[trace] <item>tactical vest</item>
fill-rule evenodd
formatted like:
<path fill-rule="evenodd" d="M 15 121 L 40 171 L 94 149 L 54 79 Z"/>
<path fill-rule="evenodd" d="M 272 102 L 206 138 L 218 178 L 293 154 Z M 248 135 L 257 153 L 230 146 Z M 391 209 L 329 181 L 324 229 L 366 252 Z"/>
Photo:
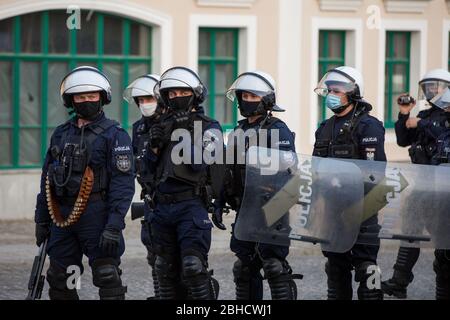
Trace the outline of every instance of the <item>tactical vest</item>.
<path fill-rule="evenodd" d="M 350 119 L 345 121 L 337 136 L 333 138 L 334 132 L 334 128 L 336 120 L 336 115 L 327 120 L 318 137 L 314 145 L 313 156 L 350 159 L 360 159 L 359 144 L 355 136 L 355 132 L 363 116 L 368 113 L 364 111 L 359 111 Z"/>
<path fill-rule="evenodd" d="M 97 123 L 83 127 L 80 135 L 68 135 L 69 122 L 66 123 L 62 137 L 60 142 L 51 147 L 52 156 L 56 161 L 50 165 L 48 171 L 50 184 L 56 197 L 60 202 L 65 201 L 69 203 L 74 201 L 77 196 L 80 189 L 82 179 L 86 168 L 90 161 L 92 152 L 92 145 L 98 136 L 109 128 L 115 125 L 120 125 L 115 121 L 105 118 Z M 92 168 L 94 172 L 94 182 L 91 195 L 100 194 L 104 195 L 109 185 L 109 174 L 105 165 L 97 168 Z M 63 146 L 62 151 L 58 146 Z"/>
<path fill-rule="evenodd" d="M 172 148 L 180 142 L 172 141 L 165 147 L 161 151 L 161 153 L 156 170 L 156 184 L 158 185 L 164 182 L 169 178 L 177 180 L 193 187 L 198 188 L 205 184 L 207 179 L 207 174 L 204 170 L 196 172 L 197 171 L 192 170 L 191 165 L 182 163 L 180 164 L 174 164 L 171 158 Z M 202 121 L 202 128 L 204 128 L 212 123 L 214 120 L 202 114 L 197 113 L 192 116 L 191 121 Z M 193 139 L 193 126 L 188 128 L 191 134 L 191 139 Z"/>
<path fill-rule="evenodd" d="M 244 191 L 245 185 L 246 169 L 245 164 L 237 164 L 237 154 L 238 150 L 236 142 L 234 145 L 234 164 L 227 164 L 226 168 L 224 186 L 224 194 L 226 202 L 230 205 L 233 210 L 239 209 L 242 199 Z M 275 117 L 270 117 L 265 121 L 263 120 L 259 126 L 254 127 L 258 135 L 258 143 L 259 141 L 259 130 L 262 129 L 270 130 L 275 124 L 281 120 Z M 245 121 L 241 121 L 235 130 L 243 129 Z M 246 143 L 245 151 L 249 150 L 250 145 Z"/>
<path fill-rule="evenodd" d="M 413 142 L 408 150 L 412 163 L 421 164 L 431 164 L 432 160 L 435 156 L 437 150 L 437 146 L 436 141 L 433 137 L 428 136 L 424 131 L 420 130 L 416 138 L 416 141 Z M 435 126 L 444 126 L 443 120 L 447 119 L 439 113 L 435 115 L 434 114 L 436 111 L 432 109 L 421 111 L 420 115 L 421 119 L 429 120 L 435 122 Z"/>

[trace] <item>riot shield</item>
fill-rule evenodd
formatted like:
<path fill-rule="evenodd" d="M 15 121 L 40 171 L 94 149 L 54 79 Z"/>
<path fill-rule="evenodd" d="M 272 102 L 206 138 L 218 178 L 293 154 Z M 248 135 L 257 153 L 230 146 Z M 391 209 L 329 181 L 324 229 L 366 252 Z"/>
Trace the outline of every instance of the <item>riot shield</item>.
<path fill-rule="evenodd" d="M 361 170 L 353 163 L 333 159 L 316 157 L 272 149 L 257 147 L 252 147 L 247 151 L 246 162 L 246 175 L 244 195 L 234 230 L 235 238 L 242 240 L 288 246 L 308 242 L 321 244 L 322 250 L 334 252 L 347 252 L 354 244 L 358 235 L 362 219 L 364 188 Z"/>
<path fill-rule="evenodd" d="M 427 243 L 438 249 L 445 249 L 450 248 L 450 238 L 449 234 L 450 228 L 450 180 L 446 177 L 450 177 L 450 167 L 400 163 L 357 160 L 347 160 L 360 168 L 364 183 L 364 195 L 363 222 L 377 214 L 379 227 L 375 232 L 361 229 L 357 242 L 364 244 L 374 244 L 374 238 L 396 240 L 402 241 L 402 246 L 418 247 Z"/>

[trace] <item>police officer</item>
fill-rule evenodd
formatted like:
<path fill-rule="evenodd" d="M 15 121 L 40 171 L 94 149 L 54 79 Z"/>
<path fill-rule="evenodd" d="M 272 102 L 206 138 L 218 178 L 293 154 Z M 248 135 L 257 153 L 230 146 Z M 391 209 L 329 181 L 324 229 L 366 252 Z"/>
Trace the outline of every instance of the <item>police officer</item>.
<path fill-rule="evenodd" d="M 135 80 L 128 86 L 124 92 L 124 99 L 131 104 L 134 102 L 143 116 L 133 124 L 132 139 L 133 152 L 135 161 L 135 166 L 137 179 L 142 189 L 140 197 L 144 202 L 143 206 L 144 216 L 141 222 L 141 240 L 147 250 L 147 260 L 151 268 L 155 297 L 159 298 L 159 286 L 154 267 L 156 257 L 153 251 L 152 246 L 150 233 L 149 218 L 154 206 L 152 198 L 154 190 L 154 178 L 146 164 L 145 157 L 147 148 L 146 147 L 149 140 L 149 131 L 153 124 L 157 122 L 160 116 L 165 110 L 165 108 L 154 93 L 153 89 L 160 79 L 159 75 L 149 74 L 140 77 Z"/>
<path fill-rule="evenodd" d="M 447 87 L 443 92 L 433 98 L 431 101 L 435 107 L 439 107 L 445 111 L 445 115 L 447 119 L 445 123 L 446 130 L 437 138 L 437 150 L 431 161 L 431 164 L 436 165 L 444 164 L 448 166 L 450 162 L 450 88 Z M 436 290 L 435 296 L 437 300 L 450 300 L 450 249 L 436 249 L 434 253 L 435 255 L 433 266 L 436 276 Z M 438 237 L 444 237 L 444 239 L 448 239 L 448 229 L 449 221 L 448 210 L 445 212 L 440 212 L 439 220 L 437 224 L 437 228 L 443 228 L 436 230 Z M 444 203 L 444 208 L 448 208 L 448 204 Z M 442 217 L 444 221 L 441 221 Z"/>
<path fill-rule="evenodd" d="M 209 196 L 209 168 L 199 155 L 208 150 L 214 152 L 214 140 L 220 142 L 221 128 L 218 122 L 206 116 L 201 105 L 207 95 L 207 89 L 195 72 L 185 67 L 174 67 L 163 73 L 157 86 L 164 104 L 168 109 L 167 116 L 161 117 L 160 122 L 150 128 L 150 142 L 147 155 L 150 167 L 156 178 L 155 208 L 151 217 L 151 232 L 156 255 L 155 268 L 160 287 L 160 299 L 178 299 L 177 286 L 181 280 L 189 291 L 189 297 L 195 300 L 217 299 L 219 286 L 208 270 L 208 253 L 210 248 L 212 224 L 208 216 Z M 184 156 L 181 162 L 173 158 L 175 154 Z M 176 152 L 180 146 L 185 146 L 181 151 Z M 183 136 L 177 139 L 178 132 Z M 196 130 L 200 125 L 201 131 Z"/>
<path fill-rule="evenodd" d="M 444 69 L 436 69 L 427 72 L 419 83 L 419 93 L 418 100 L 426 101 L 430 106 L 430 108 L 420 111 L 416 117 L 410 117 L 410 111 L 415 107 L 415 101 L 407 95 L 400 96 L 398 100 L 400 111 L 395 125 L 395 129 L 397 140 L 397 144 L 402 147 L 410 146 L 409 153 L 412 163 L 421 164 L 431 164 L 431 161 L 437 150 L 436 144 L 437 138 L 446 130 L 445 126 L 446 116 L 442 109 L 434 105 L 431 101 L 436 95 L 440 91 L 448 87 L 450 80 L 450 73 Z M 420 252 L 420 248 L 400 246 L 397 257 L 392 278 L 382 282 L 382 290 L 389 295 L 393 295 L 398 298 L 407 298 L 407 287 L 412 281 L 414 277 L 412 270 L 418 259 Z"/>
<path fill-rule="evenodd" d="M 121 300 L 125 298 L 126 288 L 121 282 L 120 258 L 124 251 L 124 243 L 122 232 L 125 226 L 124 219 L 130 205 L 134 192 L 133 160 L 130 136 L 116 122 L 105 117 L 103 106 L 111 102 L 111 86 L 105 75 L 94 67 L 82 66 L 71 71 L 62 81 L 60 90 L 65 107 L 72 108 L 76 116 L 72 119 L 57 127 L 51 138 L 42 171 L 40 193 L 38 193 L 35 216 L 37 245 L 41 244 L 49 234 L 48 252 L 50 264 L 47 274 L 50 299 L 78 299 L 77 289 L 67 286 L 67 280 L 71 273 L 67 273 L 68 266 L 78 266 L 83 273 L 82 255 L 87 255 L 92 271 L 94 285 L 98 287 L 100 299 L 111 300 Z"/>
<path fill-rule="evenodd" d="M 238 240 L 234 235 L 234 224 L 232 224 L 232 235 L 230 243 L 230 247 L 237 257 L 233 267 L 234 280 L 236 287 L 236 300 L 262 300 L 263 294 L 263 278 L 259 270 L 264 270 L 264 278 L 268 280 L 273 300 L 295 300 L 297 296 L 297 288 L 293 279 L 298 277 L 292 274 L 292 270 L 286 259 L 289 252 L 289 247 Z M 273 116 L 271 111 L 285 111 L 276 105 L 275 86 L 275 81 L 269 74 L 260 71 L 242 73 L 227 91 L 227 97 L 232 101 L 237 101 L 240 113 L 245 118 L 240 121 L 234 131 L 235 134 L 240 131 L 244 133 L 254 132 L 260 140 L 260 129 L 267 130 L 267 141 L 257 141 L 259 146 L 295 152 L 294 134 L 283 121 Z M 213 223 L 220 229 L 225 229 L 222 218 L 223 209 L 226 201 L 236 213 L 236 219 L 239 214 L 239 210 L 243 196 L 245 184 L 245 165 L 235 159 L 233 163 L 227 163 L 226 176 L 222 198 L 215 202 L 216 209 L 213 218 Z M 235 148 L 234 155 L 238 153 L 238 144 L 245 142 L 246 152 L 252 142 L 239 139 L 232 141 L 228 141 L 228 147 Z M 279 139 L 271 146 L 272 136 L 277 130 Z M 238 139 L 238 135 L 228 139 Z"/>
<path fill-rule="evenodd" d="M 314 91 L 319 95 L 325 97 L 327 107 L 333 111 L 334 115 L 321 123 L 315 134 L 316 139 L 313 152 L 314 156 L 335 158 L 358 159 L 373 161 L 387 161 L 384 149 L 384 138 L 385 130 L 381 122 L 368 113 L 373 107 L 363 99 L 364 89 L 363 78 L 360 72 L 352 67 L 343 66 L 328 71 L 323 77 Z M 359 300 L 377 300 L 383 298 L 382 291 L 374 289 L 369 289 L 367 285 L 368 268 L 377 264 L 377 256 L 379 249 L 379 238 L 374 237 L 371 245 L 361 244 L 355 244 L 349 252 L 341 253 L 323 252 L 328 259 L 325 266 L 325 270 L 328 278 L 328 299 L 352 299 L 352 277 L 351 270 L 355 267 L 355 281 L 359 282 L 358 295 Z M 373 215 L 362 223 L 361 229 L 372 233 L 378 233 L 379 229 L 377 215 Z"/>

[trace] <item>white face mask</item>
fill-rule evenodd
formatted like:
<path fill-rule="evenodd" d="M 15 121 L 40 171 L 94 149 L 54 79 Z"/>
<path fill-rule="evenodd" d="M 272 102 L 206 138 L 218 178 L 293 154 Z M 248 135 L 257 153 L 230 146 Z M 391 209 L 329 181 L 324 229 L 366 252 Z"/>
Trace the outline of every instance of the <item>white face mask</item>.
<path fill-rule="evenodd" d="M 151 103 L 140 104 L 139 108 L 141 112 L 144 117 L 149 117 L 153 115 L 154 114 L 157 107 L 157 103 L 155 102 Z"/>

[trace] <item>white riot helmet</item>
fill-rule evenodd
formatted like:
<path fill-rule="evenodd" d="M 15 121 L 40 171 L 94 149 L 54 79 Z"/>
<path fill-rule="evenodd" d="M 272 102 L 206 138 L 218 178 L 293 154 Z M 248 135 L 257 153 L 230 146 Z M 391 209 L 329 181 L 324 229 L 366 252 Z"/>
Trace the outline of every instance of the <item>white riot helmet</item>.
<path fill-rule="evenodd" d="M 132 103 L 134 101 L 138 106 L 137 98 L 144 96 L 155 96 L 153 89 L 160 79 L 159 75 L 152 74 L 148 74 L 139 77 L 130 84 L 124 91 L 123 97 L 128 103 Z"/>
<path fill-rule="evenodd" d="M 426 73 L 422 79 L 419 83 L 419 87 L 418 100 L 425 100 L 432 103 L 433 98 L 438 95 L 442 94 L 446 90 L 450 84 L 450 74 L 447 70 L 443 69 L 435 69 Z"/>
<path fill-rule="evenodd" d="M 100 71 L 96 68 L 88 66 L 80 66 L 73 70 L 63 78 L 60 88 L 60 94 L 66 107 L 72 107 L 72 96 L 75 94 L 90 92 L 100 92 L 102 105 L 108 105 L 111 101 L 111 86 L 107 77 Z"/>
<path fill-rule="evenodd" d="M 276 105 L 276 84 L 274 79 L 269 74 L 262 71 L 255 71 L 251 72 L 245 72 L 241 74 L 237 78 L 227 91 L 226 95 L 229 100 L 233 101 L 237 100 L 241 114 L 245 117 L 260 114 L 265 114 L 269 111 L 274 111 L 281 112 L 285 110 Z M 255 103 L 253 107 L 245 107 L 246 102 L 242 100 L 242 92 L 249 92 L 262 98 L 261 103 Z"/>
<path fill-rule="evenodd" d="M 364 83 L 362 74 L 355 68 L 347 66 L 343 66 L 329 70 L 322 78 L 314 90 L 315 93 L 323 97 L 327 97 L 331 92 L 336 91 L 346 94 L 350 103 L 357 102 L 360 104 L 365 106 L 367 111 L 371 111 L 372 107 L 368 102 L 363 99 L 364 93 Z M 338 106 L 335 108 L 330 108 L 334 110 L 336 109 L 345 108 L 347 106 Z"/>
<path fill-rule="evenodd" d="M 162 106 L 162 104 L 160 101 L 160 97 L 154 94 L 153 89 L 160 79 L 159 75 L 148 74 L 139 77 L 135 80 L 124 90 L 123 97 L 128 103 L 132 103 L 134 101 L 140 110 L 142 115 L 145 117 L 150 117 L 154 115 L 158 108 Z M 139 103 L 138 97 L 153 97 L 157 100 L 155 101 L 143 103 Z"/>
<path fill-rule="evenodd" d="M 162 74 L 160 80 L 154 89 L 154 92 L 159 92 L 164 105 L 170 107 L 168 95 L 169 90 L 174 89 L 188 89 L 192 90 L 194 97 L 192 103 L 195 107 L 196 106 L 200 105 L 206 98 L 208 92 L 206 86 L 202 82 L 198 75 L 192 70 L 185 67 L 178 66 L 169 69 Z"/>

